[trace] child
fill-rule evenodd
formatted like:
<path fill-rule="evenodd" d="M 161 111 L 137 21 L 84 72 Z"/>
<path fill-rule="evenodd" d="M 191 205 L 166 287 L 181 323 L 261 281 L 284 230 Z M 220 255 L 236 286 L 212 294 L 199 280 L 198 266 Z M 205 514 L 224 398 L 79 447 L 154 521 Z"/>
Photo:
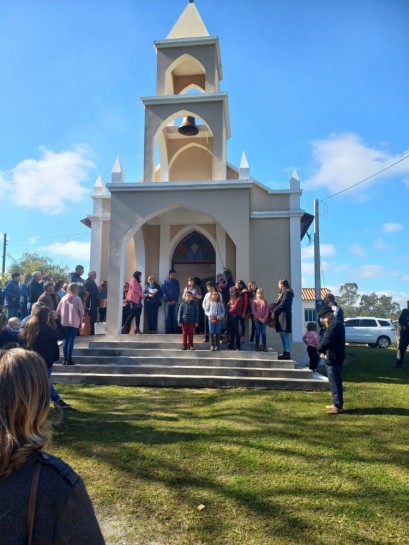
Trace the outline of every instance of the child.
<path fill-rule="evenodd" d="M 193 299 L 193 295 L 189 290 L 184 295 L 184 300 L 181 304 L 178 310 L 178 326 L 182 328 L 182 340 L 183 350 L 188 350 L 186 349 L 194 350 L 193 343 L 194 328 L 198 326 L 199 318 L 199 310 L 197 304 Z"/>
<path fill-rule="evenodd" d="M 317 372 L 318 370 L 319 354 L 318 356 L 317 348 L 319 344 L 319 337 L 317 333 L 317 325 L 313 322 L 309 322 L 307 325 L 307 330 L 302 338 L 303 342 L 307 345 L 307 352 L 310 359 L 310 363 L 309 367 L 313 372 Z"/>
<path fill-rule="evenodd" d="M 21 323 L 18 317 L 13 317 L 8 320 L 7 325 L 5 329 L 12 335 L 17 339 L 19 339 L 21 331 Z"/>
<path fill-rule="evenodd" d="M 255 297 L 257 289 L 256 283 L 254 281 L 250 281 L 247 286 L 248 290 L 249 303 L 250 311 L 252 308 L 252 304 L 253 300 Z M 255 334 L 255 323 L 252 311 L 249 315 L 249 316 L 251 323 L 251 327 L 250 342 L 254 342 Z"/>
<path fill-rule="evenodd" d="M 234 350 L 234 342 L 236 339 L 236 349 L 241 350 L 239 327 L 239 324 L 242 313 L 243 305 L 243 298 L 240 293 L 239 289 L 234 286 L 230 288 L 230 298 L 227 305 L 227 323 L 229 335 L 229 350 Z"/>
<path fill-rule="evenodd" d="M 252 315 L 254 320 L 255 328 L 255 351 L 259 351 L 260 347 L 259 344 L 260 336 L 260 332 L 262 337 L 262 351 L 267 353 L 266 338 L 266 323 L 269 313 L 269 305 L 267 301 L 264 296 L 264 290 L 260 288 L 257 288 L 255 297 L 252 302 Z"/>
<path fill-rule="evenodd" d="M 224 305 L 219 299 L 219 293 L 215 290 L 210 293 L 210 299 L 207 303 L 205 309 L 205 313 L 208 318 L 209 329 L 211 342 L 210 351 L 219 350 L 220 337 L 222 322 L 225 312 Z"/>

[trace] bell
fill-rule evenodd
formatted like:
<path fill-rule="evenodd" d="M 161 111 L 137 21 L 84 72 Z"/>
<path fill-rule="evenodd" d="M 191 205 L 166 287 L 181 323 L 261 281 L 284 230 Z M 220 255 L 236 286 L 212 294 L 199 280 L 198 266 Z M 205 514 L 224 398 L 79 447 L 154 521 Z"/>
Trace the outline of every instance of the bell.
<path fill-rule="evenodd" d="M 197 127 L 195 122 L 195 118 L 191 116 L 183 117 L 183 121 L 178 130 L 179 133 L 185 136 L 193 136 L 197 135 L 199 131 Z"/>

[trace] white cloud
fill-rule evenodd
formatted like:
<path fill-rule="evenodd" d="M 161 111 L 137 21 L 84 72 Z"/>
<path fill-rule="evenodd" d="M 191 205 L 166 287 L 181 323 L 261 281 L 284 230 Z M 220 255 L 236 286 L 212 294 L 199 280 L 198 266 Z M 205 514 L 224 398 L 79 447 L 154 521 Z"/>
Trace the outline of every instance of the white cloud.
<path fill-rule="evenodd" d="M 47 253 L 47 255 L 52 254 L 69 257 L 75 260 L 80 261 L 88 262 L 90 257 L 90 242 L 84 242 L 71 241 L 67 242 L 55 242 L 51 244 L 44 246 L 39 246 L 38 251 Z"/>
<path fill-rule="evenodd" d="M 332 244 L 323 244 L 321 245 L 320 246 L 320 251 L 321 257 L 330 257 L 335 255 L 336 253 L 335 246 Z M 302 248 L 302 253 L 301 255 L 302 259 L 307 259 L 314 258 L 314 247 L 315 246 L 311 245 L 310 246 Z"/>
<path fill-rule="evenodd" d="M 385 273 L 384 271 L 384 267 L 383 266 L 375 265 L 367 265 L 360 267 L 355 273 L 358 278 L 379 278 L 383 277 Z"/>
<path fill-rule="evenodd" d="M 398 223 L 384 223 L 382 227 L 383 231 L 383 232 L 388 233 L 396 232 L 402 230 L 403 226 L 402 224 Z"/>
<path fill-rule="evenodd" d="M 43 147 L 39 149 L 43 156 L 39 159 L 27 159 L 22 161 L 8 173 L 0 173 L 0 194 L 6 194 L 8 199 L 12 199 L 14 205 L 18 207 L 36 209 L 50 215 L 57 215 L 63 212 L 68 204 L 79 202 L 88 191 L 83 184 L 87 180 L 91 170 L 95 166 L 89 158 L 90 151 L 84 146 L 78 146 L 71 150 L 56 153 Z"/>
<path fill-rule="evenodd" d="M 327 139 L 314 141 L 312 145 L 313 160 L 316 165 L 316 172 L 304 184 L 305 189 L 325 188 L 332 194 L 336 193 L 351 186 L 391 165 L 408 154 L 409 150 L 397 155 L 393 155 L 384 150 L 368 147 L 357 134 L 351 133 L 347 134 L 331 134 Z M 386 178 L 409 173 L 409 161 L 404 161 L 371 180 L 348 191 L 348 195 L 353 194 L 360 197 L 369 195 L 368 185 L 382 178 Z"/>
<path fill-rule="evenodd" d="M 402 280 L 409 282 L 409 275 L 403 275 L 402 278 Z"/>
<path fill-rule="evenodd" d="M 361 246 L 357 244 L 355 244 L 349 247 L 349 252 L 358 257 L 362 257 L 366 256 L 366 250 Z"/>
<path fill-rule="evenodd" d="M 387 244 L 386 244 L 382 238 L 377 238 L 373 243 L 373 248 L 377 250 L 388 250 L 392 248 L 393 247 Z"/>

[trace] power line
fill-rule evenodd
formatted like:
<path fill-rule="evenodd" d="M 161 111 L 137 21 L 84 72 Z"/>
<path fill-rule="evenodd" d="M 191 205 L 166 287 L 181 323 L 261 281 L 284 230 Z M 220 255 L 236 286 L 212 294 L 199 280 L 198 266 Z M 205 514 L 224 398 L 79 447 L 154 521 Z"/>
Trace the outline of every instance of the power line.
<path fill-rule="evenodd" d="M 321 200 L 323 201 L 327 200 L 338 195 L 351 189 L 371 179 L 388 170 L 394 166 L 405 160 L 409 158 L 409 154 L 408 154 L 397 161 L 381 170 L 354 184 L 341 190 L 340 191 L 329 196 Z"/>

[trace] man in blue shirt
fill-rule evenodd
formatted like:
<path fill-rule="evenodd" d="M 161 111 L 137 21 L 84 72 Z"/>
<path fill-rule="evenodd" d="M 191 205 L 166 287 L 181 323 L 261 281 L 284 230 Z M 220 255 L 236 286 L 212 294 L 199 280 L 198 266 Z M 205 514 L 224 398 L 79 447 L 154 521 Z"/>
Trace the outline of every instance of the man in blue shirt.
<path fill-rule="evenodd" d="M 166 334 L 173 333 L 178 333 L 177 315 L 178 311 L 178 301 L 180 294 L 180 286 L 179 281 L 175 278 L 176 272 L 173 268 L 169 272 L 168 278 L 163 281 L 162 288 L 165 305 L 165 328 Z"/>

